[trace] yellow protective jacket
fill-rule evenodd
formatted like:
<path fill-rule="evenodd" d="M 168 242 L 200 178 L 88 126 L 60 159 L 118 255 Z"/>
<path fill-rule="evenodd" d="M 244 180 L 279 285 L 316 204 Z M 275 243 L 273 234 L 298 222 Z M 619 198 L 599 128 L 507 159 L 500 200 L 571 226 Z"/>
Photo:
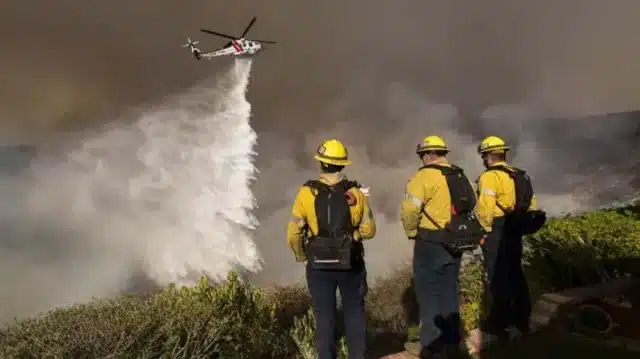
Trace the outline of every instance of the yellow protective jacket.
<path fill-rule="evenodd" d="M 404 230 L 408 238 L 412 239 L 416 237 L 419 228 L 434 230 L 440 229 L 451 221 L 451 199 L 445 176 L 437 169 L 428 168 L 417 171 L 407 184 L 404 199 L 401 204 L 400 214 Z M 449 167 L 449 162 L 443 158 L 432 163 Z M 423 214 L 423 208 L 433 220 L 433 222 Z M 434 220 L 438 225 L 434 224 Z"/>
<path fill-rule="evenodd" d="M 306 237 L 318 234 L 318 222 L 316 217 L 314 204 L 315 196 L 310 187 L 306 186 L 302 186 L 297 195 L 292 209 L 291 216 L 287 229 L 287 243 L 294 253 L 297 261 L 305 261 L 306 257 L 303 250 L 303 242 Z M 355 240 L 364 240 L 373 238 L 376 232 L 376 224 L 366 196 L 358 188 L 351 188 L 350 191 L 356 199 L 356 204 L 350 207 L 351 217 L 353 225 L 356 229 L 353 235 Z M 319 180 L 326 184 L 331 185 L 335 184 L 347 178 L 342 173 L 334 174 L 321 174 Z"/>
<path fill-rule="evenodd" d="M 504 209 L 509 210 L 514 208 L 515 204 L 515 184 L 512 178 L 507 174 L 501 171 L 493 170 L 495 171 L 485 171 L 479 177 L 477 183 L 477 191 L 478 199 L 475 212 L 480 222 L 485 229 L 490 233 L 494 218 L 504 217 L 505 213 L 496 203 L 499 203 Z M 534 194 L 529 210 L 536 210 L 537 202 Z M 511 168 L 505 161 L 492 164 L 489 168 L 496 166 L 504 166 Z"/>

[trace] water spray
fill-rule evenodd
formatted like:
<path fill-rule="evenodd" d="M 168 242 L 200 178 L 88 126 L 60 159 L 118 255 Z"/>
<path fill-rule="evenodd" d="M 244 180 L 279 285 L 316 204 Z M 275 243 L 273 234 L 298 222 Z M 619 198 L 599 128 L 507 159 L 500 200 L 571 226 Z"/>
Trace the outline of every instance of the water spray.
<path fill-rule="evenodd" d="M 255 174 L 253 159 L 257 135 L 249 124 L 251 107 L 245 98 L 251 67 L 251 59 L 240 59 L 222 76 L 210 79 L 184 93 L 169 99 L 161 106 L 147 106 L 114 122 L 101 130 L 81 134 L 81 140 L 63 155 L 39 155 L 25 174 L 0 180 L 0 190 L 11 203 L 5 202 L 0 217 L 6 230 L 0 251 L 3 289 L 0 299 L 0 321 L 16 316 L 26 316 L 55 307 L 88 301 L 95 297 L 115 296 L 131 285 L 130 280 L 133 273 L 140 271 L 158 286 L 194 284 L 202 274 L 214 280 L 223 279 L 230 270 L 252 272 L 261 269 L 261 258 L 249 232 L 258 225 L 253 213 L 255 201 L 249 186 Z"/>

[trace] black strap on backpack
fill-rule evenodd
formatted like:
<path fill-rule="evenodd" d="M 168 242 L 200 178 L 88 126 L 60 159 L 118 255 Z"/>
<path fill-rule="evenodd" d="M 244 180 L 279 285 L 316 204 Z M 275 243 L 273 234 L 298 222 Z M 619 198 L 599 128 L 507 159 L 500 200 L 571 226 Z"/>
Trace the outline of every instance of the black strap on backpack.
<path fill-rule="evenodd" d="M 494 171 L 499 171 L 505 173 L 514 181 L 515 195 L 515 204 L 513 209 L 506 208 L 496 201 L 496 205 L 502 210 L 509 223 L 513 224 L 511 228 L 516 229 L 523 234 L 532 234 L 538 231 L 546 222 L 546 212 L 539 210 L 529 210 L 532 203 L 534 193 L 531 178 L 524 170 L 513 167 L 509 167 L 502 165 L 489 167 L 485 172 Z"/>
<path fill-rule="evenodd" d="M 481 243 L 486 232 L 476 217 L 474 211 L 476 203 L 476 197 L 472 186 L 461 168 L 454 165 L 446 166 L 435 164 L 429 164 L 420 168 L 420 170 L 428 168 L 437 169 L 442 173 L 446 180 L 451 199 L 451 221 L 444 227 L 438 224 L 432 216 L 427 213 L 423 206 L 422 213 L 438 228 L 447 232 L 449 235 L 444 239 L 443 244 L 451 251 L 455 254 L 459 254 L 465 251 L 472 250 L 478 247 Z"/>
<path fill-rule="evenodd" d="M 311 180 L 304 184 L 315 192 L 314 208 L 318 223 L 318 233 L 307 239 L 305 247 L 308 259 L 313 269 L 338 270 L 351 270 L 354 261 L 362 258 L 362 244 L 353 240 L 353 227 L 349 200 L 354 198 L 347 192 L 352 188 L 361 186 L 355 181 L 343 180 L 333 185 L 328 185 L 318 180 Z"/>

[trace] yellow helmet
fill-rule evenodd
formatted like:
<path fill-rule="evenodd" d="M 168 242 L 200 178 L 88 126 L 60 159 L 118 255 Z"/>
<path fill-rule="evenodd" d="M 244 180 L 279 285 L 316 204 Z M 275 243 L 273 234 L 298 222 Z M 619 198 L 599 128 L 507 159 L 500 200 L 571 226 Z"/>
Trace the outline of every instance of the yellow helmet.
<path fill-rule="evenodd" d="M 489 136 L 484 139 L 480 143 L 477 150 L 479 154 L 492 153 L 503 153 L 511 149 L 502 138 L 495 136 Z"/>
<path fill-rule="evenodd" d="M 441 137 L 437 136 L 426 136 L 422 141 L 422 142 L 417 145 L 416 153 L 419 154 L 423 152 L 430 151 L 444 151 L 449 152 L 449 151 L 445 142 Z"/>
<path fill-rule="evenodd" d="M 334 139 L 326 140 L 321 146 L 319 146 L 314 157 L 317 160 L 323 163 L 328 164 L 340 166 L 345 166 L 351 163 L 348 157 L 348 152 L 345 146 L 338 140 Z"/>

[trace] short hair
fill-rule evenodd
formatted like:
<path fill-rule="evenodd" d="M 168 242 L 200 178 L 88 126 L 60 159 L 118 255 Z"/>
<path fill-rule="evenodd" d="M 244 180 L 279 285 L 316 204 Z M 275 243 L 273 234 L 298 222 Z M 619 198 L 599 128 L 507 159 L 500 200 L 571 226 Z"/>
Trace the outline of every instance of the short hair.
<path fill-rule="evenodd" d="M 443 157 L 447 155 L 448 151 L 444 150 L 429 150 L 427 151 L 419 152 L 418 155 L 421 160 L 425 155 L 430 154 L 435 154 L 436 156 Z"/>
<path fill-rule="evenodd" d="M 321 161 L 321 171 L 324 173 L 335 173 L 339 172 L 343 170 L 345 166 L 336 165 L 323 163 Z"/>
<path fill-rule="evenodd" d="M 493 153 L 489 153 L 488 155 L 492 157 L 494 159 L 500 161 L 506 161 L 507 156 L 506 152 L 495 152 Z"/>

